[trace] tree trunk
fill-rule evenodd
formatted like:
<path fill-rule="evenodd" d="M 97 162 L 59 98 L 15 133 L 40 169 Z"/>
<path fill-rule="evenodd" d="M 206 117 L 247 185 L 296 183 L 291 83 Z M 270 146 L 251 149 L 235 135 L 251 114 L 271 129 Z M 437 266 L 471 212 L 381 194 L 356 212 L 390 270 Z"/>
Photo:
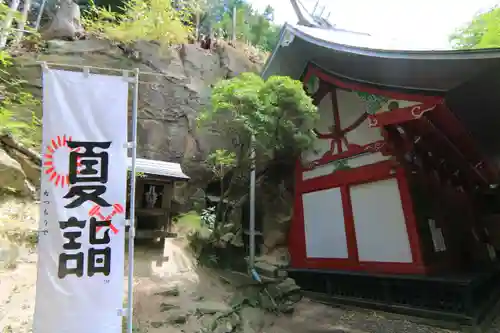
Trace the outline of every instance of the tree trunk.
<path fill-rule="evenodd" d="M 40 27 L 41 20 L 44 12 L 47 0 L 42 0 L 42 3 L 39 9 L 39 10 L 36 21 L 35 26 L 35 30 L 38 31 Z"/>
<path fill-rule="evenodd" d="M 16 36 L 15 43 L 16 45 L 20 43 L 21 42 L 24 35 L 24 31 L 28 15 L 31 5 L 31 0 L 24 0 L 24 1 L 21 20 L 18 25 L 18 30 Z"/>
<path fill-rule="evenodd" d="M 199 42 L 200 40 L 199 36 L 200 24 L 200 13 L 198 10 L 195 15 L 195 21 L 196 26 L 195 31 L 195 38 L 196 42 Z"/>
<path fill-rule="evenodd" d="M 6 46 L 10 31 L 11 31 L 12 22 L 14 18 L 14 14 L 17 10 L 19 6 L 20 2 L 20 0 L 12 0 L 10 7 L 10 10 L 6 16 L 0 35 L 0 49 L 2 49 Z"/>

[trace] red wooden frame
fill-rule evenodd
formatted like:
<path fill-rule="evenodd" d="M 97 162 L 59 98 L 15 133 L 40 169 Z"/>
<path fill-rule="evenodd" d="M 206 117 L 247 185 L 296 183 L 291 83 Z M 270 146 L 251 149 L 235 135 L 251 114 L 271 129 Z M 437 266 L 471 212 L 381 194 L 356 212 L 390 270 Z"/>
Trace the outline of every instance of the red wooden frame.
<path fill-rule="evenodd" d="M 313 75 L 319 78 L 322 82 L 331 85 L 336 89 L 353 90 L 376 94 L 394 99 L 413 101 L 422 103 L 427 106 L 439 104 L 443 103 L 443 98 L 436 96 L 429 96 L 405 93 L 379 89 L 366 85 L 345 82 L 334 77 L 328 74 L 313 64 L 309 64 L 303 79 L 304 85 Z M 317 134 L 319 138 L 329 138 L 333 140 L 332 144 L 337 149 L 337 153 L 332 153 L 331 149 L 320 158 L 302 166 L 304 171 L 313 169 L 318 166 L 325 165 L 336 161 L 368 152 L 382 152 L 385 156 L 387 153 L 384 140 L 369 143 L 365 145 L 358 145 L 352 144 L 348 145 L 346 151 L 343 150 L 341 140 L 344 138 L 332 138 L 328 135 Z M 336 98 L 333 98 L 333 107 L 335 127 L 340 131 L 341 127 L 340 118 Z M 360 125 L 357 120 L 354 124 L 350 126 L 341 133 L 343 135 L 345 131 L 353 130 L 355 124 Z M 320 85 L 319 89 L 324 89 L 324 85 Z M 328 94 L 321 94 L 322 98 Z M 321 100 L 314 101 L 319 104 Z"/>
<path fill-rule="evenodd" d="M 384 112 L 368 116 L 370 122 L 369 125 L 371 127 L 381 127 L 394 124 L 399 124 L 404 122 L 411 121 L 416 119 L 420 119 L 425 113 L 435 110 L 438 104 L 430 103 L 423 103 L 425 104 L 416 105 L 403 108 L 399 108 L 388 112 Z"/>
<path fill-rule="evenodd" d="M 388 97 L 392 99 L 411 101 L 414 101 L 429 104 L 440 104 L 444 102 L 444 98 L 440 96 L 431 96 L 422 94 L 408 93 L 374 87 L 367 84 L 363 84 L 343 81 L 326 72 L 315 65 L 309 63 L 303 81 L 305 83 L 314 75 L 320 79 L 339 88 L 346 90 L 353 90 Z"/>
<path fill-rule="evenodd" d="M 395 149 L 394 142 L 389 142 L 385 126 L 401 124 L 415 130 L 423 135 L 430 131 L 442 138 L 441 144 L 450 144 L 448 153 L 451 153 L 455 145 L 462 154 L 463 165 L 470 164 L 468 174 L 472 176 L 470 165 L 483 177 L 483 184 L 492 183 L 498 179 L 498 173 L 477 150 L 474 140 L 444 103 L 444 98 L 440 96 L 429 96 L 422 93 L 404 93 L 363 84 L 347 82 L 329 74 L 313 64 L 309 64 L 303 79 L 305 84 L 314 74 L 325 84 L 332 85 L 336 89 L 354 90 L 388 97 L 394 99 L 420 102 L 419 107 L 426 112 L 415 112 L 415 106 L 369 116 L 372 121 L 376 119 L 385 140 L 373 142 L 363 146 L 347 145 L 347 152 L 343 149 L 341 141 L 343 133 L 340 126 L 339 109 L 333 104 L 336 131 L 323 135 L 325 139 L 332 139 L 337 152 L 326 154 L 309 165 L 303 165 L 299 159 L 296 166 L 296 187 L 294 213 L 289 235 L 289 249 L 291 256 L 291 266 L 295 268 L 364 271 L 371 273 L 410 274 L 425 274 L 431 272 L 433 268 L 423 263 L 422 252 L 412 200 L 404 167 L 394 159 L 352 169 L 339 170 L 331 174 L 303 180 L 303 172 L 334 161 L 358 155 L 364 152 L 381 152 L 386 155 Z M 350 193 L 350 186 L 382 180 L 395 178 L 398 184 L 413 261 L 409 263 L 361 262 L 359 261 Z M 302 194 L 331 188 L 340 188 L 347 242 L 348 259 L 307 258 L 306 250 Z M 414 142 L 403 142 L 410 149 Z M 456 158 L 461 157 L 456 154 L 455 163 L 460 162 Z M 467 178 L 472 180 L 478 177 Z"/>
<path fill-rule="evenodd" d="M 481 172 L 488 174 L 487 180 L 492 184 L 497 182 L 500 176 L 497 170 L 477 149 L 478 145 L 470 134 L 458 119 L 448 108 L 445 103 L 444 97 L 427 95 L 423 93 L 408 93 L 390 90 L 391 89 L 381 89 L 370 85 L 351 82 L 346 82 L 324 71 L 316 65 L 310 63 L 307 67 L 303 82 L 307 82 L 313 74 L 320 79 L 341 89 L 352 90 L 379 95 L 395 99 L 420 102 L 426 105 L 439 105 L 439 110 L 430 113 L 430 118 L 437 119 L 442 127 L 441 129 L 458 147 L 464 151 L 464 155 L 473 157 L 473 160 L 481 161 L 476 167 L 481 169 Z M 399 114 L 390 112 L 387 116 L 394 115 L 395 117 Z"/>
<path fill-rule="evenodd" d="M 289 240 L 289 249 L 291 257 L 291 267 L 296 268 L 303 268 L 360 271 L 365 271 L 373 273 L 410 274 L 426 274 L 426 269 L 423 263 L 419 237 L 410 194 L 404 170 L 393 161 L 389 160 L 349 170 L 340 170 L 332 174 L 302 181 L 302 172 L 299 167 L 296 174 L 297 184 L 294 208 L 294 217 L 290 231 Z M 351 186 L 383 180 L 395 178 L 398 184 L 413 261 L 412 263 L 361 262 L 358 258 L 356 236 L 351 202 L 349 190 Z M 308 258 L 306 251 L 303 204 L 301 196 L 305 193 L 322 190 L 332 188 L 340 188 L 343 208 L 348 250 L 348 259 L 326 258 Z"/>
<path fill-rule="evenodd" d="M 408 274 L 425 274 L 427 270 L 423 262 L 421 247 L 412 202 L 404 169 L 393 160 L 389 160 L 359 167 L 354 169 L 340 170 L 330 174 L 311 179 L 303 180 L 303 172 L 312 169 L 316 166 L 325 165 L 339 159 L 355 156 L 367 151 L 373 152 L 380 151 L 388 142 L 381 141 L 371 143 L 364 146 L 359 146 L 354 149 L 343 152 L 341 144 L 337 143 L 340 154 L 324 156 L 311 165 L 303 166 L 301 160 L 297 161 L 296 170 L 296 181 L 294 209 L 294 216 L 289 235 L 289 249 L 291 257 L 291 266 L 295 268 L 324 269 L 360 271 L 375 273 Z M 358 256 L 355 230 L 350 193 L 350 186 L 388 179 L 395 178 L 398 184 L 413 261 L 412 263 L 360 262 Z M 306 251 L 303 205 L 302 194 L 332 188 L 340 188 L 347 241 L 348 259 L 318 258 L 308 258 Z M 321 80 L 341 89 L 360 91 L 384 96 L 395 99 L 420 102 L 426 105 L 435 105 L 443 103 L 443 98 L 438 96 L 429 96 L 405 93 L 379 89 L 371 86 L 345 82 L 330 75 L 315 66 L 310 64 L 303 79 L 305 84 L 313 74 Z M 340 129 L 340 119 L 338 109 L 334 107 L 336 127 Z"/>

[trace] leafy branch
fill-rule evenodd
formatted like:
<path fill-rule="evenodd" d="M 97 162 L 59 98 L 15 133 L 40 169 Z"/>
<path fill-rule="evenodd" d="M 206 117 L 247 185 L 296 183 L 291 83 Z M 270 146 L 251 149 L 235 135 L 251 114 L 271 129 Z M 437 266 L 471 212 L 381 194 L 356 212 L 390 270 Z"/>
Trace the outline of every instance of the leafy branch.
<path fill-rule="evenodd" d="M 31 146 L 37 145 L 41 140 L 41 122 L 34 112 L 35 107 L 41 103 L 24 89 L 25 81 L 20 79 L 8 72 L 8 69 L 13 66 L 12 58 L 6 50 L 0 50 L 0 135 L 10 135 L 26 145 Z M 29 112 L 29 119 L 25 116 L 27 109 Z"/>
<path fill-rule="evenodd" d="M 228 198 L 235 183 L 234 178 L 239 174 L 247 174 L 252 163 L 251 144 L 253 138 L 253 145 L 257 157 L 255 161 L 269 160 L 281 155 L 296 156 L 302 151 L 310 148 L 314 141 L 315 136 L 312 130 L 314 123 L 318 117 L 317 108 L 313 105 L 312 100 L 305 92 L 301 82 L 282 76 L 273 76 L 266 80 L 253 73 L 243 73 L 237 77 L 219 82 L 213 89 L 211 97 L 211 107 L 201 113 L 198 119 L 198 126 L 219 128 L 219 132 L 225 142 L 233 142 L 236 151 L 226 159 L 223 150 L 216 151 L 209 159 L 209 164 L 218 169 L 218 177 L 226 173 L 230 166 L 232 171 L 228 189 L 221 188 L 222 198 Z"/>
<path fill-rule="evenodd" d="M 84 16 L 83 21 L 86 31 L 99 37 L 127 44 L 131 44 L 140 40 L 157 42 L 162 46 L 168 47 L 173 44 L 181 44 L 187 42 L 193 31 L 193 27 L 188 23 L 194 9 L 189 4 L 180 8 L 173 7 L 172 1 L 156 0 L 126 0 L 119 12 L 115 12 L 110 9 L 96 6 L 94 2 L 90 0 L 91 2 Z"/>

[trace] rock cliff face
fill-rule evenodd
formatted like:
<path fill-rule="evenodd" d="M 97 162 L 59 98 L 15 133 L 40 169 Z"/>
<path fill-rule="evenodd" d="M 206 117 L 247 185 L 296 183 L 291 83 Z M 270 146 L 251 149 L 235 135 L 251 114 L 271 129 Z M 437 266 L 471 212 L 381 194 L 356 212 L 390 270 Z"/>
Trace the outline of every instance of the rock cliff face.
<path fill-rule="evenodd" d="M 253 60 L 242 50 L 223 43 L 216 43 L 212 50 L 205 50 L 193 44 L 183 45 L 162 51 L 157 44 L 141 42 L 127 49 L 99 40 L 62 41 L 54 40 L 48 42 L 46 52 L 34 54 L 24 54 L 16 58 L 16 73 L 27 81 L 33 94 L 41 99 L 41 72 L 39 62 L 44 61 L 49 63 L 130 70 L 137 68 L 141 70 L 138 107 L 138 157 L 182 163 L 184 172 L 192 178 L 188 184 L 176 189 L 176 199 L 181 205 L 198 197 L 204 201 L 204 190 L 213 176 L 204 163 L 209 152 L 214 149 L 231 148 L 232 143 L 221 141 L 217 126 L 209 128 L 196 128 L 196 117 L 208 105 L 211 87 L 221 79 L 230 78 L 242 72 L 259 71 L 262 62 Z M 283 167 L 275 166 L 278 175 L 270 176 L 271 180 L 258 181 L 257 193 L 259 198 L 258 207 L 264 213 L 259 218 L 264 226 L 263 231 L 262 254 L 268 254 L 281 251 L 286 242 L 286 236 L 291 214 L 290 184 L 286 184 L 284 172 L 291 175 L 293 171 L 285 172 Z M 0 186 L 13 188 L 19 192 L 30 192 L 29 184 L 38 185 L 40 172 L 33 159 L 5 145 L 0 162 L 7 161 L 10 172 L 7 177 L 0 177 Z M 228 235 L 233 234 L 239 245 L 242 239 L 241 216 L 235 216 L 233 227 L 240 230 L 229 230 Z M 248 200 L 235 209 L 236 215 L 248 210 Z M 35 112 L 41 117 L 41 108 Z M 247 192 L 244 188 L 241 195 Z"/>
<path fill-rule="evenodd" d="M 221 79 L 229 78 L 241 72 L 259 71 L 261 65 L 256 61 L 251 61 L 245 53 L 225 43 L 218 43 L 210 50 L 205 50 L 194 44 L 182 45 L 163 50 L 153 43 L 140 42 L 128 50 L 102 40 L 84 40 L 70 42 L 55 40 L 49 41 L 45 53 L 25 54 L 16 58 L 16 72 L 30 84 L 31 91 L 37 96 L 41 96 L 41 82 L 39 61 L 61 64 L 103 67 L 130 70 L 137 68 L 142 72 L 162 75 L 141 75 L 139 93 L 138 134 L 138 156 L 141 157 L 182 163 L 184 170 L 192 179 L 191 183 L 195 184 L 207 176 L 207 171 L 202 166 L 208 152 L 214 148 L 226 147 L 227 143 L 217 141 L 217 128 L 196 130 L 196 118 L 201 110 L 207 105 L 211 87 Z"/>

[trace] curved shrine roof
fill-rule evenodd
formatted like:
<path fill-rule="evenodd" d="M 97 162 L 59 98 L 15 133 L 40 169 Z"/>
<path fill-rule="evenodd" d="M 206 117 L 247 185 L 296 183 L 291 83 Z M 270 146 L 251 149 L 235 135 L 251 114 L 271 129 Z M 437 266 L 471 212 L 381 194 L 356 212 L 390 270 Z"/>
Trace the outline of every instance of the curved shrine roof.
<path fill-rule="evenodd" d="M 402 90 L 419 94 L 444 96 L 447 105 L 478 142 L 481 150 L 500 164 L 500 112 L 496 111 L 500 103 L 500 68 L 500 49 L 466 50 L 405 50 L 399 41 L 382 39 L 365 34 L 336 29 L 322 29 L 297 25 L 285 24 L 282 29 L 279 42 L 266 64 L 262 73 L 264 78 L 274 75 L 286 75 L 298 80 L 311 62 L 339 79 L 376 86 L 387 89 Z"/>
<path fill-rule="evenodd" d="M 297 25 L 285 24 L 282 29 L 280 41 L 265 65 L 263 72 L 264 78 L 276 74 L 290 76 L 297 79 L 301 76 L 308 62 L 312 62 L 337 76 L 359 82 L 397 88 L 412 89 L 441 93 L 445 92 L 478 75 L 494 66 L 500 66 L 500 49 L 476 50 L 435 50 L 425 49 L 411 50 L 405 49 L 401 42 L 395 39 L 384 39 L 366 34 L 337 29 L 322 29 Z"/>

